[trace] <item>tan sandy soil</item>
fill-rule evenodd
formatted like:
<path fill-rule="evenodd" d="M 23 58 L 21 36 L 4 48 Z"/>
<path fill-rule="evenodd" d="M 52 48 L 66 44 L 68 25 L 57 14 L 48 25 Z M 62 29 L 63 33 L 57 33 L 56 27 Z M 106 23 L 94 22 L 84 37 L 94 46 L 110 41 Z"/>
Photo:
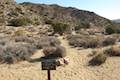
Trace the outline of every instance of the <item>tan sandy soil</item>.
<path fill-rule="evenodd" d="M 58 67 L 56 71 L 51 71 L 51 74 L 52 80 L 120 80 L 120 58 L 118 57 L 114 57 L 108 58 L 108 59 L 105 64 L 104 64 L 100 66 L 88 66 L 88 61 L 92 58 L 87 56 L 90 54 L 91 54 L 91 49 L 82 50 L 78 50 L 69 46 L 68 45 L 67 41 L 62 39 L 62 37 L 58 38 L 62 41 L 62 45 L 66 47 L 68 56 L 67 57 L 70 61 L 69 65 L 62 67 Z M 41 70 L 41 62 L 30 63 L 28 62 L 21 62 L 21 63 L 9 65 L 5 64 L 0 65 L 0 80 L 47 80 L 47 72 Z M 37 52 L 36 53 L 36 54 L 31 57 L 33 58 L 39 58 L 42 54 L 41 50 Z"/>

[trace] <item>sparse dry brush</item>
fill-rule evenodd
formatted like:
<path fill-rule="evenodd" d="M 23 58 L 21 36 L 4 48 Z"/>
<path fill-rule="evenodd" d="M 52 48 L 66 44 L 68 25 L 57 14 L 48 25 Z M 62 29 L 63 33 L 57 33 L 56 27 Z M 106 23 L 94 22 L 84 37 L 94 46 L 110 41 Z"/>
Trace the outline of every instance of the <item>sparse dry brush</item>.
<path fill-rule="evenodd" d="M 21 43 L 13 43 L 6 45 L 4 48 L 4 54 L 3 59 L 4 57 L 4 62 L 11 63 L 13 63 L 24 60 L 29 60 L 30 57 L 36 49 L 29 44 Z"/>
<path fill-rule="evenodd" d="M 120 56 L 120 46 L 111 46 L 111 47 L 101 50 L 99 54 L 98 52 L 100 51 L 96 52 L 98 53 L 94 52 L 96 53 L 95 55 L 93 50 L 93 56 L 92 54 L 93 58 L 89 61 L 89 65 L 96 66 L 96 65 L 100 65 L 104 63 L 106 63 L 104 62 L 108 59 L 106 58 L 110 56 L 111 57 L 116 56 Z"/>
<path fill-rule="evenodd" d="M 99 40 L 96 38 L 91 37 L 87 39 L 85 44 L 84 45 L 85 48 L 96 48 L 99 44 Z"/>
<path fill-rule="evenodd" d="M 101 46 L 103 46 L 114 45 L 116 41 L 116 39 L 112 37 L 107 37 L 103 39 L 99 42 L 101 42 Z"/>
<path fill-rule="evenodd" d="M 15 36 L 14 38 L 15 42 L 23 42 L 30 43 L 34 43 L 35 39 L 34 38 L 23 35 L 19 36 Z"/>
<path fill-rule="evenodd" d="M 92 58 L 89 62 L 89 65 L 96 66 L 97 65 L 98 66 L 104 63 L 105 63 L 106 59 L 107 59 L 107 55 L 106 55 L 102 53 L 101 53 L 99 54 L 98 54 Z"/>
<path fill-rule="evenodd" d="M 68 41 L 69 39 L 69 43 L 71 46 L 78 47 L 83 47 L 86 42 L 86 40 L 84 36 L 80 35 L 76 35 L 74 36 L 71 35 L 67 36 Z"/>
<path fill-rule="evenodd" d="M 29 37 L 25 35 L 18 35 L 14 36 L 10 36 L 4 37 L 0 37 L 1 41 L 0 39 L 0 63 L 6 63 L 10 64 L 15 63 L 20 61 L 29 60 L 31 56 L 35 53 L 36 50 L 41 49 L 46 46 L 49 46 L 51 42 L 52 43 L 55 43 L 53 44 L 59 45 L 60 43 L 60 41 L 54 37 L 45 36 L 41 37 Z"/>
<path fill-rule="evenodd" d="M 49 46 L 51 42 L 55 43 L 57 45 L 61 44 L 59 40 L 54 37 L 44 36 L 41 37 L 36 39 L 34 43 L 32 44 L 35 46 L 39 49 L 43 48 L 44 47 Z"/>
<path fill-rule="evenodd" d="M 94 48 L 106 46 L 113 45 L 116 43 L 116 38 L 110 37 L 100 37 L 100 38 L 97 36 L 92 36 L 88 35 L 90 36 L 85 35 L 87 36 L 81 35 L 74 35 L 72 36 L 68 36 L 67 38 L 69 41 L 69 43 L 71 46 L 78 47 L 90 48 Z"/>
<path fill-rule="evenodd" d="M 80 35 L 76 35 L 78 36 L 74 36 L 68 37 L 69 43 L 71 45 L 75 47 L 79 47 L 90 48 L 96 48 L 98 45 L 99 40 L 96 38 L 88 36 Z"/>
<path fill-rule="evenodd" d="M 57 41 L 59 40 L 53 39 L 52 39 L 49 44 L 50 45 L 43 48 L 44 57 L 47 58 L 62 58 L 66 56 L 66 51 L 65 47 L 64 47 L 59 44 L 61 43 Z"/>
<path fill-rule="evenodd" d="M 4 61 L 3 57 L 4 51 L 3 50 L 3 46 L 0 46 L 0 63 L 3 63 L 3 59 Z"/>
<path fill-rule="evenodd" d="M 108 55 L 109 56 L 120 56 L 120 46 L 113 46 L 109 48 L 108 47 L 105 51 L 104 49 L 104 53 Z"/>

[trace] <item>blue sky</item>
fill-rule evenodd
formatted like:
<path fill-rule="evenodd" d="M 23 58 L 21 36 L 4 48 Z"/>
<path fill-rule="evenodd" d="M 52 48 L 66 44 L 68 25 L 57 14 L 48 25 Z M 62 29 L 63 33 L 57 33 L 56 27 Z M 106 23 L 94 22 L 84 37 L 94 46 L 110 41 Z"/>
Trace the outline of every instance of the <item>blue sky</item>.
<path fill-rule="evenodd" d="M 16 0 L 18 3 L 25 2 L 41 3 L 48 4 L 57 4 L 63 6 L 68 7 L 72 6 L 70 7 L 74 7 L 84 10 L 92 11 L 100 15 L 101 16 L 105 17 L 109 19 L 116 19 L 120 18 L 120 0 Z"/>

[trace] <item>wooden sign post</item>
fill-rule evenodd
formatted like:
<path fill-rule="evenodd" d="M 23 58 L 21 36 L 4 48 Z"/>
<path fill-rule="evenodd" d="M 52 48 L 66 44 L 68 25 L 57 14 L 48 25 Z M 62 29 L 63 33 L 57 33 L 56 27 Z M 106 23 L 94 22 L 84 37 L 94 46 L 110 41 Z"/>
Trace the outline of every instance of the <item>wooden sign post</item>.
<path fill-rule="evenodd" d="M 51 80 L 51 77 L 50 70 L 47 70 L 48 80 Z"/>
<path fill-rule="evenodd" d="M 48 60 L 43 60 L 42 63 L 42 70 L 47 70 L 48 80 L 51 80 L 51 75 L 50 71 L 52 70 L 56 70 L 56 60 L 52 59 L 46 59 Z"/>

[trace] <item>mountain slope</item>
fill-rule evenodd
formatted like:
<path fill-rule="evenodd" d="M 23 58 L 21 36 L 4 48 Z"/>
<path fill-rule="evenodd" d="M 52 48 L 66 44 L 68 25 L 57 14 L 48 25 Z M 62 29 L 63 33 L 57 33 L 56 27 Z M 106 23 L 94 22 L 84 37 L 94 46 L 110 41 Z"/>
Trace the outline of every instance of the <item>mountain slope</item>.
<path fill-rule="evenodd" d="M 1 15 L 0 13 L 0 16 L 2 20 L 4 16 L 5 21 L 7 22 L 12 19 L 22 17 L 27 17 L 33 20 L 38 20 L 38 22 L 42 23 L 47 19 L 48 19 L 59 22 L 69 23 L 71 25 L 69 26 L 74 26 L 78 24 L 79 24 L 79 22 L 83 21 L 85 22 L 94 24 L 96 26 L 105 27 L 103 26 L 107 25 L 111 23 L 111 21 L 102 17 L 98 15 L 93 12 L 86 11 L 77 9 L 76 8 L 68 7 L 62 7 L 57 5 L 53 5 L 37 4 L 32 3 L 24 2 L 26 3 L 17 4 L 13 1 L 15 0 L 10 0 L 10 2 L 15 3 L 11 5 L 10 3 L 6 4 L 6 3 L 0 5 L 1 10 L 0 11 Z"/>
<path fill-rule="evenodd" d="M 94 24 L 94 25 L 103 27 L 108 24 L 111 23 L 109 20 L 102 17 L 98 15 L 93 12 L 86 11 L 77 9 L 76 8 L 68 7 L 63 7 L 56 5 L 49 5 L 41 4 L 25 3 L 20 4 L 29 10 L 30 12 L 43 17 L 46 18 L 52 19 L 53 21 L 57 21 L 62 22 L 69 23 L 74 26 L 80 22 L 83 21 Z"/>

